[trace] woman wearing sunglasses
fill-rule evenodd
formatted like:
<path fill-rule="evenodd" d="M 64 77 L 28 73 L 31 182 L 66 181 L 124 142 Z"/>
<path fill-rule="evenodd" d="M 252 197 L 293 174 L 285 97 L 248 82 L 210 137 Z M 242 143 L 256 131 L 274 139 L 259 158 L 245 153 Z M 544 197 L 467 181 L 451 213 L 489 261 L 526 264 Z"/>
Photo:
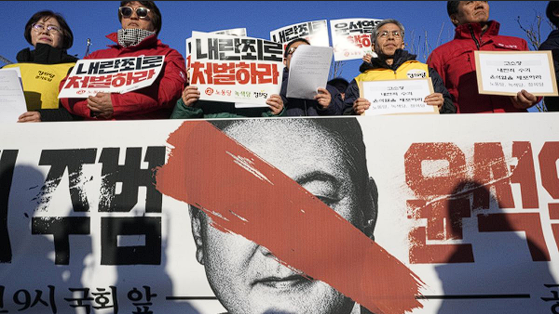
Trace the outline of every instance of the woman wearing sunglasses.
<path fill-rule="evenodd" d="M 34 49 L 26 48 L 20 51 L 16 57 L 18 63 L 5 66 L 4 68 L 19 68 L 21 73 L 24 93 L 28 111 L 19 116 L 18 122 L 32 122 L 49 121 L 72 120 L 72 116 L 63 108 L 59 109 L 58 95 L 60 82 L 67 74 L 69 69 L 74 66 L 77 58 L 66 53 L 73 43 L 73 34 L 64 18 L 59 14 L 46 10 L 35 13 L 28 21 L 25 27 L 24 36 L 28 43 L 32 45 Z"/>
<path fill-rule="evenodd" d="M 186 81 L 185 60 L 179 52 L 162 43 L 157 37 L 162 25 L 160 11 L 152 1 L 121 1 L 118 13 L 118 17 L 122 28 L 106 37 L 115 42 L 110 48 L 96 51 L 89 55 L 84 59 L 101 59 L 146 56 L 165 56 L 162 70 L 156 81 L 150 86 L 125 93 L 106 93 L 100 92 L 86 99 L 68 98 L 61 98 L 61 103 L 71 113 L 82 117 L 88 120 L 120 120 L 143 119 L 165 119 L 169 117 L 176 101 L 181 97 L 181 93 Z M 65 83 L 64 79 L 61 86 Z"/>

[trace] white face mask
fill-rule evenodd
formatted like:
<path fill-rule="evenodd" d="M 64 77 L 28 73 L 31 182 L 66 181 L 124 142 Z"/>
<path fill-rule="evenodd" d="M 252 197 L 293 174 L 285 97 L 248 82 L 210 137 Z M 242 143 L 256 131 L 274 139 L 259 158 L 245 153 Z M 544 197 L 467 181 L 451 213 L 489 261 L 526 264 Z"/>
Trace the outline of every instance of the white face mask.
<path fill-rule="evenodd" d="M 140 29 L 118 29 L 118 43 L 123 47 L 137 46 L 142 40 L 149 36 L 156 34 L 156 31 L 151 31 Z"/>

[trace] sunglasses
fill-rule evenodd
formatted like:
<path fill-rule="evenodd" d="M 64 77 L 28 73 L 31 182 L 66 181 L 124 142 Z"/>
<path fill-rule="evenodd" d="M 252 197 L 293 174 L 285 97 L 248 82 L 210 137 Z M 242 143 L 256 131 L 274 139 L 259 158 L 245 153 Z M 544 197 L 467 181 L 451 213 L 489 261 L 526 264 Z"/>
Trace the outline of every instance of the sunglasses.
<path fill-rule="evenodd" d="M 150 9 L 143 7 L 134 8 L 126 6 L 121 6 L 123 7 L 119 7 L 119 11 L 122 17 L 126 18 L 130 18 L 132 16 L 133 12 L 136 12 L 136 14 L 140 19 L 144 19 L 148 17 L 148 13 L 150 12 Z"/>

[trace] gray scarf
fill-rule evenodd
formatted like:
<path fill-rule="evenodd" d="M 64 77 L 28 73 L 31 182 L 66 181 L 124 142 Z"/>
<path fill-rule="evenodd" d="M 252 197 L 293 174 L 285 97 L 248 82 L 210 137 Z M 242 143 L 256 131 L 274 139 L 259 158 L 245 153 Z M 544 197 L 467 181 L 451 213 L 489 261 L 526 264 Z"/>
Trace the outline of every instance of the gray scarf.
<path fill-rule="evenodd" d="M 139 29 L 118 29 L 118 43 L 123 47 L 136 46 L 143 40 L 147 37 L 152 35 L 157 32 Z"/>

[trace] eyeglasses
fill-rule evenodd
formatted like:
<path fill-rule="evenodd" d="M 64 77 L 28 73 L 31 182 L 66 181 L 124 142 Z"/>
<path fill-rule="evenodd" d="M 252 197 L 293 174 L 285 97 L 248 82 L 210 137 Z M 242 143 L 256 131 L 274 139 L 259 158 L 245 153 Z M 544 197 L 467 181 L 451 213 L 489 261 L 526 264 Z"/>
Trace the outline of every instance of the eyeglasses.
<path fill-rule="evenodd" d="M 383 31 L 383 32 L 378 34 L 377 36 L 381 38 L 387 38 L 389 34 L 393 34 L 391 35 L 395 38 L 399 38 L 401 37 L 401 33 L 402 32 L 394 30 L 396 31 L 387 32 L 389 31 Z"/>
<path fill-rule="evenodd" d="M 131 17 L 133 12 L 136 12 L 137 16 L 141 19 L 146 19 L 148 16 L 149 11 L 150 13 L 150 9 L 144 7 L 140 7 L 134 8 L 126 6 L 121 6 L 123 7 L 119 7 L 119 11 L 123 18 L 129 18 Z"/>
<path fill-rule="evenodd" d="M 287 55 L 293 54 L 294 52 L 297 48 L 298 47 L 290 47 L 287 53 Z"/>
<path fill-rule="evenodd" d="M 45 25 L 43 24 L 38 23 L 34 23 L 32 26 L 32 29 L 37 32 L 41 32 L 45 30 Z M 61 29 L 56 26 L 52 25 L 48 25 L 47 27 L 46 25 L 46 29 L 48 32 L 61 33 Z"/>

